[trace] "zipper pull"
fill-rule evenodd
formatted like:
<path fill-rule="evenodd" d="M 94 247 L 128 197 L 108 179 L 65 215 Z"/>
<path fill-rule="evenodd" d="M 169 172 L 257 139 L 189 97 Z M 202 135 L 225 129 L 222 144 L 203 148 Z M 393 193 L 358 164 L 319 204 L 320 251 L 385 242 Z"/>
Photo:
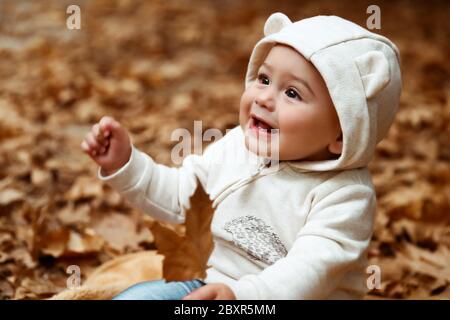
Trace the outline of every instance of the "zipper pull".
<path fill-rule="evenodd" d="M 259 174 L 262 170 L 264 168 L 268 165 L 267 164 L 263 162 L 251 175 L 251 177 L 253 177 Z"/>

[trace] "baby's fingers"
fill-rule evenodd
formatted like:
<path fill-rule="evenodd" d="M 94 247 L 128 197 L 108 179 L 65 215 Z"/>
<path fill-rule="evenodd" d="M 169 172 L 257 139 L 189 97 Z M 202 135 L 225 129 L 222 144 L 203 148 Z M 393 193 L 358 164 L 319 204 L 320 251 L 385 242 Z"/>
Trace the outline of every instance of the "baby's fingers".
<path fill-rule="evenodd" d="M 92 150 L 91 149 L 85 140 L 83 140 L 81 144 L 81 147 L 84 152 L 88 154 L 91 154 Z"/>
<path fill-rule="evenodd" d="M 92 127 L 92 132 L 94 137 L 98 142 L 104 146 L 105 146 L 108 144 L 109 140 L 105 134 L 102 130 L 100 124 L 98 123 Z"/>
<path fill-rule="evenodd" d="M 111 131 L 114 130 L 114 125 L 115 123 L 117 127 L 117 123 L 113 117 L 107 116 L 103 116 L 99 122 L 100 130 L 104 133 L 105 137 L 110 137 L 111 135 Z"/>
<path fill-rule="evenodd" d="M 83 140 L 82 144 L 81 142 L 81 147 L 84 152 L 92 157 L 95 157 L 97 155 L 97 151 L 96 151 L 90 147 L 86 141 L 87 140 Z"/>
<path fill-rule="evenodd" d="M 86 136 L 84 142 L 87 144 L 88 148 L 88 152 L 93 156 L 95 156 L 104 152 L 105 152 L 106 148 L 99 143 L 95 138 L 92 132 L 89 132 Z"/>

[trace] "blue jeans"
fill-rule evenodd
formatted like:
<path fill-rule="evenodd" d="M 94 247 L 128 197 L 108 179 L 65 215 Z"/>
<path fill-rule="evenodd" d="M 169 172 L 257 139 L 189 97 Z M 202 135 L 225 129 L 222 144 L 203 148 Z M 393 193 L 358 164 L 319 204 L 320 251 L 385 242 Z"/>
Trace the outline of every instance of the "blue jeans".
<path fill-rule="evenodd" d="M 148 281 L 138 283 L 130 287 L 113 297 L 113 300 L 180 300 L 191 292 L 198 288 L 199 288 L 206 284 L 201 279 L 195 279 L 191 281 L 178 281 L 166 282 L 163 278 L 162 280 Z"/>

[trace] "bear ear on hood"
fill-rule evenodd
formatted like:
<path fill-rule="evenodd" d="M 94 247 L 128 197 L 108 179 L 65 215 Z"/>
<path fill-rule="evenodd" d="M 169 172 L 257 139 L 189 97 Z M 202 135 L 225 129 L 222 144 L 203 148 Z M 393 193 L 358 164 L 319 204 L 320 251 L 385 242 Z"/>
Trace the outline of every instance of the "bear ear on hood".
<path fill-rule="evenodd" d="M 389 82 L 391 77 L 390 75 L 389 64 L 387 59 L 384 54 L 378 51 L 371 51 L 355 58 L 354 60 L 359 71 L 363 85 L 366 97 L 368 99 L 375 97 Z"/>
<path fill-rule="evenodd" d="M 291 20 L 284 14 L 279 12 L 275 13 L 273 13 L 267 20 L 264 26 L 264 35 L 267 36 L 278 32 L 282 29 L 287 25 L 292 24 Z"/>

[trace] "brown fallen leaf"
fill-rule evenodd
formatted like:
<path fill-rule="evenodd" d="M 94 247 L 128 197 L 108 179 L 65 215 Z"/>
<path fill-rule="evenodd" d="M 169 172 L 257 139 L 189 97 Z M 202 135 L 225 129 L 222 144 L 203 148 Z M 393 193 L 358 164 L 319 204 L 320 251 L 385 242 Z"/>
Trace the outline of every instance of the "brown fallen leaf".
<path fill-rule="evenodd" d="M 110 260 L 94 270 L 82 285 L 81 287 L 77 288 L 68 289 L 53 296 L 50 300 L 93 300 L 110 299 L 127 288 L 137 283 L 145 281 L 157 280 L 162 278 L 162 264 L 164 257 L 154 250 L 152 251 L 144 251 L 126 255 Z"/>
<path fill-rule="evenodd" d="M 14 295 L 14 285 L 12 284 L 7 280 L 0 280 L 0 298 L 1 300 L 8 299 L 12 299 Z"/>
<path fill-rule="evenodd" d="M 92 220 L 93 228 L 97 234 L 103 238 L 110 247 L 120 252 L 124 252 L 128 249 L 137 249 L 139 243 L 144 242 L 153 243 L 153 237 L 148 228 L 141 228 L 138 231 L 138 224 L 129 216 L 124 214 L 120 214 L 116 212 L 103 212 L 95 216 Z"/>
<path fill-rule="evenodd" d="M 60 229 L 50 232 L 44 236 L 41 236 L 38 245 L 42 253 L 55 257 L 55 258 L 82 255 L 98 252 L 102 249 L 105 242 L 103 238 L 98 235 L 92 230 L 86 229 L 84 233 L 80 233 L 76 231 L 64 228 L 60 228 Z"/>
<path fill-rule="evenodd" d="M 103 238 L 98 235 L 91 229 L 85 229 L 85 232 L 82 234 L 78 232 L 71 230 L 68 241 L 66 244 L 66 249 L 64 253 L 65 255 L 80 254 L 87 254 L 101 251 L 105 242 Z"/>
<path fill-rule="evenodd" d="M 83 176 L 76 179 L 70 190 L 67 192 L 66 197 L 67 200 L 73 200 L 73 201 L 85 198 L 96 197 L 101 197 L 103 194 L 103 189 L 101 181 L 100 181 L 94 177 L 89 177 Z"/>
<path fill-rule="evenodd" d="M 16 289 L 14 299 L 21 299 L 19 300 L 28 299 L 36 299 L 37 297 L 46 296 L 48 297 L 58 292 L 59 288 L 50 282 L 43 279 L 36 279 L 24 278 L 21 282 L 19 287 Z"/>
<path fill-rule="evenodd" d="M 57 209 L 56 216 L 62 225 L 68 226 L 73 225 L 84 225 L 88 224 L 91 218 L 90 215 L 91 211 L 91 207 L 88 203 L 76 205 L 71 201 L 61 209 Z"/>
<path fill-rule="evenodd" d="M 23 200 L 25 196 L 23 192 L 22 191 L 11 188 L 6 188 L 8 189 L 1 190 L 0 193 L 0 206 L 5 206 L 14 202 Z"/>
<path fill-rule="evenodd" d="M 205 276 L 206 264 L 213 247 L 210 225 L 213 211 L 210 200 L 200 185 L 194 194 L 191 198 L 191 208 L 187 210 L 185 223 L 186 229 L 185 234 L 181 236 L 172 230 L 164 227 L 159 223 L 155 223 L 151 229 L 154 236 L 157 249 L 159 253 L 165 256 L 163 267 L 163 272 L 164 278 L 168 281 L 174 281 L 189 280 L 197 277 L 201 278 Z"/>

